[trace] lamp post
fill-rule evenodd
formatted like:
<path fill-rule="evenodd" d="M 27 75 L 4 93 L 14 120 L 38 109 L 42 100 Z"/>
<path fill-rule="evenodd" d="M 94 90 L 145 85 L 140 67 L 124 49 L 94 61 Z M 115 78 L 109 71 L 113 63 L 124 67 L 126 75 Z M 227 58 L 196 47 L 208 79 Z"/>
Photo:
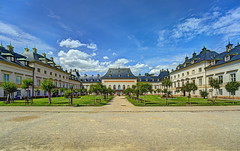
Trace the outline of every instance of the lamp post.
<path fill-rule="evenodd" d="M 70 88 L 71 92 L 70 99 L 70 104 L 74 103 L 73 102 L 73 85 L 71 85 Z"/>

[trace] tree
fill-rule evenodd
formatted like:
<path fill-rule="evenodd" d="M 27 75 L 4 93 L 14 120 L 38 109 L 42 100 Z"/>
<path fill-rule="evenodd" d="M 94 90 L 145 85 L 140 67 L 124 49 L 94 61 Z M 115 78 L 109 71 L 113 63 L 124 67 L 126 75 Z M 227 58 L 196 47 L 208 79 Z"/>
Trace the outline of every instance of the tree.
<path fill-rule="evenodd" d="M 129 96 L 133 93 L 133 89 L 132 88 L 128 88 L 124 90 L 124 94 Z"/>
<path fill-rule="evenodd" d="M 21 87 L 23 90 L 24 88 L 27 94 L 26 97 L 28 98 L 26 98 L 28 102 L 29 98 L 30 92 L 29 94 L 30 90 L 30 87 L 34 86 L 33 85 L 33 80 L 29 78 L 25 79 L 24 80 L 23 78 Z"/>
<path fill-rule="evenodd" d="M 196 91 L 198 88 L 196 84 L 194 83 L 188 83 L 184 86 L 184 90 L 189 93 L 188 96 L 188 104 L 192 105 L 191 104 L 190 100 L 191 96 L 191 91 Z"/>
<path fill-rule="evenodd" d="M 10 100 L 13 100 L 13 93 L 17 91 L 17 85 L 14 83 L 10 82 L 6 82 L 1 85 L 2 86 L 4 91 L 6 92 L 7 96 L 6 104 L 8 104 L 12 101 Z"/>
<path fill-rule="evenodd" d="M 74 91 L 73 89 L 69 89 L 64 92 L 64 96 L 65 98 L 69 98 L 69 104 L 73 104 L 73 99 L 72 98 Z"/>
<path fill-rule="evenodd" d="M 201 91 L 200 94 L 204 99 L 208 96 L 209 93 L 206 91 Z"/>
<path fill-rule="evenodd" d="M 225 89 L 229 92 L 229 95 L 231 93 L 233 97 L 234 100 L 234 98 L 235 91 L 237 91 L 239 89 L 240 85 L 240 83 L 239 83 L 235 81 L 231 81 L 233 82 L 229 82 L 225 85 Z M 233 103 L 234 105 L 234 101 L 233 99 Z"/>
<path fill-rule="evenodd" d="M 216 79 L 210 78 L 209 81 L 210 86 L 214 89 L 215 89 L 215 93 L 216 91 L 215 96 L 215 101 L 217 97 L 217 90 L 221 89 L 220 88 L 220 83 L 219 79 Z M 213 91 L 211 92 L 212 94 L 212 98 L 213 96 Z"/>
<path fill-rule="evenodd" d="M 45 79 L 41 84 L 41 88 L 43 91 L 47 91 L 48 93 L 48 98 L 49 102 L 47 103 L 51 104 L 52 103 L 51 98 L 51 94 L 52 88 L 53 90 L 56 86 L 54 84 L 52 79 Z"/>
<path fill-rule="evenodd" d="M 100 94 L 103 94 L 104 92 L 104 98 L 106 98 L 106 85 L 105 87 L 102 83 L 98 83 L 94 85 L 90 85 L 89 93 L 90 92 L 91 93 L 95 93 L 96 95 L 95 94 L 95 99 L 94 104 L 96 104 L 96 96 Z"/>
<path fill-rule="evenodd" d="M 156 91 L 158 93 L 158 97 L 162 91 L 162 90 L 158 88 Z"/>
<path fill-rule="evenodd" d="M 39 90 L 37 87 L 35 90 L 34 88 L 35 95 L 35 99 Z"/>
<path fill-rule="evenodd" d="M 137 84 L 132 86 L 133 91 L 132 92 L 136 95 L 137 99 L 138 99 L 140 95 L 146 94 L 147 92 L 151 92 L 152 90 L 152 85 L 147 83 L 137 83 Z"/>
<path fill-rule="evenodd" d="M 166 99 L 166 105 L 168 105 L 168 100 L 169 94 L 168 90 L 172 85 L 172 81 L 171 83 L 170 79 L 165 79 L 162 81 L 162 85 L 165 89 Z"/>

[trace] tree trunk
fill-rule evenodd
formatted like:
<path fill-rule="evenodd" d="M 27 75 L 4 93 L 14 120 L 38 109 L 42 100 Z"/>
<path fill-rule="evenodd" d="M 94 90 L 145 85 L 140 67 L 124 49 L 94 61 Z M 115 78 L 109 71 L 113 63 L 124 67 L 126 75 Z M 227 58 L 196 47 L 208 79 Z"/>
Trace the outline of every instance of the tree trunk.
<path fill-rule="evenodd" d="M 10 92 L 7 96 L 6 104 L 9 104 L 10 102 Z"/>
<path fill-rule="evenodd" d="M 49 102 L 47 103 L 52 104 L 51 97 L 51 91 L 48 91 L 48 98 Z"/>
<path fill-rule="evenodd" d="M 191 107 L 190 96 L 190 91 L 189 93 L 188 99 L 188 103 Z"/>

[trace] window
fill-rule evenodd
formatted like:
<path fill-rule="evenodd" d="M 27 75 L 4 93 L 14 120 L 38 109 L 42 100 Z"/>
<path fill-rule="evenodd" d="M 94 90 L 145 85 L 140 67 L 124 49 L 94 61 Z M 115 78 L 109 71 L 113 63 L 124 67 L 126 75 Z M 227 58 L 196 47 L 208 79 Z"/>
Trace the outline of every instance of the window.
<path fill-rule="evenodd" d="M 44 70 L 44 74 L 47 74 L 47 72 L 48 71 Z"/>
<path fill-rule="evenodd" d="M 16 96 L 14 97 L 21 97 L 21 90 L 17 90 L 16 92 Z"/>
<path fill-rule="evenodd" d="M 236 81 L 236 73 L 232 73 L 231 75 L 230 73 L 230 80 L 232 81 Z"/>
<path fill-rule="evenodd" d="M 174 87 L 176 87 L 176 82 L 174 82 Z"/>
<path fill-rule="evenodd" d="M 184 73 L 182 73 L 182 76 L 184 76 Z"/>
<path fill-rule="evenodd" d="M 187 72 L 187 75 L 189 75 L 189 72 Z"/>
<path fill-rule="evenodd" d="M 63 80 L 65 77 L 66 76 L 63 76 Z"/>
<path fill-rule="evenodd" d="M 199 68 L 198 71 L 201 72 L 202 72 L 202 68 Z"/>
<path fill-rule="evenodd" d="M 55 77 L 57 77 L 57 74 L 55 72 Z"/>
<path fill-rule="evenodd" d="M 195 70 L 192 70 L 192 74 L 195 74 Z"/>
<path fill-rule="evenodd" d="M 4 74 L 4 82 L 9 82 L 9 74 Z"/>
<path fill-rule="evenodd" d="M 212 60 L 211 63 L 211 65 L 215 65 L 215 60 Z"/>
<path fill-rule="evenodd" d="M 230 95 L 235 95 L 235 91 L 230 93 L 232 94 Z"/>
<path fill-rule="evenodd" d="M 223 95 L 223 93 L 222 89 L 219 89 L 219 95 Z"/>
<path fill-rule="evenodd" d="M 221 75 L 222 76 L 218 76 L 219 82 L 221 85 L 223 82 L 223 76 Z"/>
<path fill-rule="evenodd" d="M 61 78 L 61 75 L 58 76 Z"/>
<path fill-rule="evenodd" d="M 178 75 L 178 79 L 180 77 L 179 73 Z"/>
<path fill-rule="evenodd" d="M 195 80 L 191 80 L 193 81 L 191 82 L 195 84 Z"/>
<path fill-rule="evenodd" d="M 230 59 L 230 55 L 226 55 L 228 56 L 225 56 L 225 61 L 229 61 Z"/>
<path fill-rule="evenodd" d="M 52 72 L 50 72 L 50 75 L 52 75 Z"/>
<path fill-rule="evenodd" d="M 41 72 L 40 68 L 37 68 L 37 72 Z"/>
<path fill-rule="evenodd" d="M 40 80 L 38 79 L 37 81 L 37 85 L 40 86 Z"/>
<path fill-rule="evenodd" d="M 21 80 L 22 81 L 20 76 L 16 76 L 16 82 L 17 84 L 21 84 Z"/>
<path fill-rule="evenodd" d="M 199 79 L 199 86 L 202 86 L 202 79 Z"/>

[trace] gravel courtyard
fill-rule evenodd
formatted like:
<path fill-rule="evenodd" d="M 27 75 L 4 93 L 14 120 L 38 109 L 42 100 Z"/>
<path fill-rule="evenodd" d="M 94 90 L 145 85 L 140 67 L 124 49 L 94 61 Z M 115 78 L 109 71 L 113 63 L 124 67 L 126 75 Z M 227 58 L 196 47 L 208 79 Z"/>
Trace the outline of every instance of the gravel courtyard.
<path fill-rule="evenodd" d="M 152 150 L 192 150 L 215 150 L 219 151 L 226 150 L 231 150 L 233 151 L 240 150 L 240 106 L 228 107 L 135 107 L 124 99 L 124 97 L 116 97 L 109 105 L 101 107 L 0 107 L 0 150 L 82 150 L 93 151 L 97 150 L 101 151 L 112 150 L 116 151 L 133 150 L 151 151 Z"/>

